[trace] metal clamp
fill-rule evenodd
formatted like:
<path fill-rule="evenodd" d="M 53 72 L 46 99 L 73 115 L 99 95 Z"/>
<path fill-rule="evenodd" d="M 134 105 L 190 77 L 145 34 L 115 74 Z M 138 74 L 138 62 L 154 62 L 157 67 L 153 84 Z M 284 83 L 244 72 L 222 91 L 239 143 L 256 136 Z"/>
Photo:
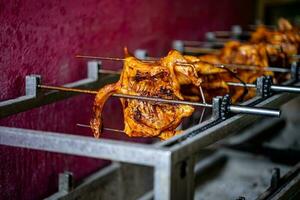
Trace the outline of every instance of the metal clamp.
<path fill-rule="evenodd" d="M 257 78 L 256 87 L 256 93 L 257 95 L 263 97 L 261 98 L 266 98 L 271 96 L 272 94 L 272 92 L 271 87 L 273 83 L 272 81 L 272 77 L 270 76 L 264 76 Z"/>
<path fill-rule="evenodd" d="M 230 109 L 229 108 L 231 104 L 231 100 L 229 95 L 228 94 L 224 96 L 218 96 L 213 98 L 212 107 L 213 111 L 212 111 L 214 120 L 215 119 L 219 119 L 219 118 L 223 120 L 227 119 L 230 113 Z"/>
<path fill-rule="evenodd" d="M 238 114 L 251 114 L 264 116 L 275 117 L 280 117 L 281 113 L 281 111 L 276 109 L 262 108 L 245 106 L 241 105 L 232 105 L 231 103 L 230 96 L 228 95 L 223 96 L 225 97 L 220 96 L 216 97 L 213 98 L 212 107 L 213 111 L 212 112 L 212 118 L 215 119 L 220 119 L 224 120 L 230 117 L 231 113 Z"/>
<path fill-rule="evenodd" d="M 226 95 L 222 97 L 220 109 L 221 110 L 220 115 L 223 120 L 227 118 L 228 118 L 230 110 L 229 111 L 229 107 L 231 104 L 231 99 L 229 95 L 227 93 Z"/>

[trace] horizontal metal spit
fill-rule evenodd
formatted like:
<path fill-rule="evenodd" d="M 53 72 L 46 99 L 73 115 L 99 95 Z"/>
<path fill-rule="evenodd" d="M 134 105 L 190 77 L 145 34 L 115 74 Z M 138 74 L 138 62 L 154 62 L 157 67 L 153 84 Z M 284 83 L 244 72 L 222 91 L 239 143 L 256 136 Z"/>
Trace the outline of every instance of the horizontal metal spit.
<path fill-rule="evenodd" d="M 229 112 L 237 114 L 250 114 L 266 116 L 275 117 L 280 117 L 280 110 L 275 109 L 263 108 L 256 108 L 247 106 L 231 105 L 230 103 L 226 105 L 223 105 L 224 109 L 228 109 Z M 117 97 L 131 99 L 143 100 L 148 101 L 164 103 L 177 104 L 182 104 L 196 106 L 202 107 L 213 108 L 213 105 L 211 104 L 194 102 L 178 100 L 172 100 L 154 97 L 141 96 L 116 93 L 111 96 Z M 97 94 L 97 91 L 88 90 L 84 90 L 80 89 L 63 87 L 52 86 L 42 85 L 38 85 L 39 88 L 43 89 L 58 90 L 70 92 L 75 92 L 91 94 Z"/>

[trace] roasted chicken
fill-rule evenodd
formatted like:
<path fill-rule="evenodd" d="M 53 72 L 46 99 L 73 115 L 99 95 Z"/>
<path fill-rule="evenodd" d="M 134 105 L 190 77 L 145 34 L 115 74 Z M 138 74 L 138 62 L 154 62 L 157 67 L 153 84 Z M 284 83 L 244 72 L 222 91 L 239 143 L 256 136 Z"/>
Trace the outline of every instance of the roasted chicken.
<path fill-rule="evenodd" d="M 176 100 L 203 101 L 200 91 L 204 90 L 204 97 L 207 102 L 211 102 L 213 97 L 230 93 L 233 103 L 253 97 L 256 94 L 254 89 L 247 90 L 241 87 L 232 87 L 227 85 L 227 82 L 235 82 L 254 83 L 259 76 L 268 75 L 273 75 L 272 71 L 261 70 L 258 68 L 265 68 L 275 63 L 285 67 L 290 61 L 291 55 L 299 54 L 300 40 L 299 29 L 293 28 L 288 21 L 281 19 L 279 22 L 279 31 L 273 31 L 269 30 L 264 27 L 260 27 L 253 33 L 249 43 L 241 43 L 236 41 L 228 42 L 218 54 L 199 56 L 183 56 L 177 51 L 173 50 L 165 57 L 157 61 L 142 61 L 131 56 L 126 52 L 126 56 L 120 79 L 117 83 L 111 84 L 100 89 L 96 97 L 93 109 L 94 114 L 90 123 L 95 137 L 100 137 L 103 125 L 102 122 L 102 111 L 105 103 L 110 96 L 114 93 L 126 94 L 140 96 L 145 96 Z M 184 117 L 188 117 L 193 113 L 194 109 L 192 106 L 179 104 L 171 104 L 131 99 L 121 98 L 124 116 L 124 132 L 131 137 L 158 137 L 162 139 L 167 139 L 181 132 L 180 130 L 176 130 L 177 126 L 181 123 Z M 221 64 L 230 64 L 254 66 L 259 69 L 242 69 L 237 67 L 231 71 L 229 69 L 216 67 Z"/>
<path fill-rule="evenodd" d="M 207 101 L 210 102 L 214 96 L 223 95 L 230 93 L 233 103 L 248 99 L 255 95 L 255 89 L 247 89 L 240 87 L 228 86 L 226 82 L 238 82 L 242 81 L 246 83 L 251 83 L 255 82 L 257 77 L 264 75 L 273 75 L 273 73 L 269 71 L 257 70 L 248 70 L 236 68 L 237 69 L 229 69 L 235 73 L 233 73 L 228 70 L 223 69 L 216 66 L 215 64 L 230 64 L 247 65 L 254 66 L 259 68 L 263 68 L 268 66 L 268 58 L 265 46 L 261 44 L 243 44 L 236 41 L 231 41 L 233 42 L 228 42 L 220 52 L 219 54 L 206 55 L 202 56 L 185 56 L 189 63 L 194 65 L 199 77 L 201 77 L 202 81 L 203 81 L 201 85 L 204 91 L 205 96 Z M 194 95 L 200 96 L 200 92 L 195 92 Z"/>
<path fill-rule="evenodd" d="M 278 30 L 274 31 L 268 29 L 263 26 L 260 27 L 252 34 L 250 42 L 253 43 L 259 43 L 265 45 L 266 50 L 269 57 L 269 64 L 272 65 L 287 67 L 292 60 L 292 55 L 300 54 L 300 32 L 299 28 L 292 26 L 290 22 L 285 19 L 281 18 L 278 22 Z"/>
<path fill-rule="evenodd" d="M 216 66 L 213 64 L 217 64 L 221 63 L 221 62 L 218 56 L 213 54 L 214 55 L 206 55 L 197 57 L 195 56 L 185 56 L 185 57 L 188 61 L 190 63 L 194 65 L 199 77 L 201 77 L 202 81 L 201 87 L 203 88 L 205 100 L 208 102 L 211 102 L 213 97 L 217 96 L 221 96 L 229 93 L 229 88 L 228 86 L 222 77 L 222 75 L 224 75 L 228 73 L 227 71 Z M 199 96 L 199 100 L 203 100 L 200 97 L 200 91 L 193 93 Z M 195 92 L 197 88 L 189 87 L 192 89 L 188 90 L 194 89 Z"/>
<path fill-rule="evenodd" d="M 183 66 L 175 64 L 177 63 L 187 63 L 187 61 L 178 51 L 171 51 L 167 56 L 156 62 L 143 62 L 126 53 L 123 69 L 120 79 L 117 83 L 107 85 L 98 91 L 94 105 L 94 114 L 90 123 L 95 137 L 99 138 L 103 126 L 102 121 L 102 112 L 105 102 L 113 93 L 117 93 L 141 96 L 146 96 L 177 100 L 184 100 L 183 96 L 180 91 L 181 84 L 192 84 L 199 88 L 201 80 L 198 76 L 196 71 L 193 66 Z M 170 104 L 132 99 L 121 98 L 124 114 L 124 124 L 125 122 L 124 132 L 131 137 L 158 137 L 162 139 L 166 139 L 182 131 L 175 130 L 184 118 L 190 116 L 194 110 L 193 106 L 178 104 Z"/>

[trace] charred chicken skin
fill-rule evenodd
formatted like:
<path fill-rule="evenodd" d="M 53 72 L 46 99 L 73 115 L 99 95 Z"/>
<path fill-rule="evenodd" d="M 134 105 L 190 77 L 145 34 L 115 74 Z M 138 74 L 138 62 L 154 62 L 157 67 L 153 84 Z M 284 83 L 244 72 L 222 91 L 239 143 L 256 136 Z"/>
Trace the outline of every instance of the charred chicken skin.
<path fill-rule="evenodd" d="M 176 64 L 176 62 L 187 63 L 186 59 L 178 51 L 171 51 L 168 55 L 157 62 L 147 63 L 141 61 L 131 56 L 127 55 L 124 62 L 124 66 L 121 75 L 120 80 L 116 83 L 108 85 L 99 90 L 94 103 L 94 114 L 90 123 L 95 137 L 99 138 L 103 126 L 102 121 L 102 113 L 103 107 L 108 98 L 114 93 L 128 94 L 131 95 L 157 97 L 167 99 L 180 100 L 184 99 L 180 91 L 181 86 L 178 77 L 184 82 L 188 84 L 192 84 L 198 87 L 200 86 L 201 80 L 198 76 L 193 66 L 181 66 Z M 124 132 L 131 137 L 158 137 L 162 139 L 167 139 L 182 131 L 175 130 L 184 118 L 190 116 L 194 110 L 193 106 L 178 104 L 169 104 L 156 102 L 136 100 L 121 98 L 124 114 Z"/>

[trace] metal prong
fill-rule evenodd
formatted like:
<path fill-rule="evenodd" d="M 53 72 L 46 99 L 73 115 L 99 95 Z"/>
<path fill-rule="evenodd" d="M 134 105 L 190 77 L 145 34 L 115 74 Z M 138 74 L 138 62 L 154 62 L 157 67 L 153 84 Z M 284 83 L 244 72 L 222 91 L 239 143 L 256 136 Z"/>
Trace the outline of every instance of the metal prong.
<path fill-rule="evenodd" d="M 105 74 L 121 74 L 121 71 L 108 70 L 104 69 L 100 69 L 99 72 Z"/>
<path fill-rule="evenodd" d="M 108 57 L 97 56 L 81 55 L 77 55 L 74 57 L 78 58 L 91 59 L 103 60 L 118 61 L 122 61 L 126 60 L 124 58 Z"/>
<path fill-rule="evenodd" d="M 144 96 L 132 95 L 117 93 L 115 93 L 111 96 L 122 98 L 130 99 L 134 99 L 148 101 L 158 102 L 162 103 L 179 104 L 189 105 L 193 106 L 208 107 L 212 107 L 212 105 L 204 103 L 193 102 L 180 100 L 167 99 L 152 97 Z M 64 87 L 51 86 L 43 85 L 38 85 L 38 87 L 43 89 L 58 90 L 69 92 L 75 92 L 89 94 L 96 94 L 99 92 L 92 90 L 88 90 L 72 88 Z"/>
<path fill-rule="evenodd" d="M 249 65 L 239 64 L 235 64 L 217 63 L 212 63 L 205 61 L 198 60 L 200 61 L 193 62 L 194 64 L 199 63 L 209 64 L 214 66 L 217 67 L 223 68 L 225 67 L 241 69 L 248 70 L 266 71 L 280 72 L 283 73 L 288 73 L 292 70 L 286 68 L 274 67 L 263 67 L 255 65 Z M 187 64 L 192 64 L 192 63 L 186 63 L 176 62 L 176 64 L 186 65 Z"/>
<path fill-rule="evenodd" d="M 109 57 L 98 56 L 82 55 L 77 55 L 75 56 L 76 58 L 91 59 L 102 60 L 117 61 L 123 61 L 127 60 L 125 58 Z M 147 63 L 152 63 L 158 61 L 155 59 L 156 60 L 145 59 L 140 61 Z"/>
<path fill-rule="evenodd" d="M 202 100 L 202 102 L 206 104 L 206 102 L 203 90 L 201 86 L 199 88 Z M 203 120 L 204 114 L 206 110 L 205 106 L 202 110 L 199 122 L 200 124 Z"/>
<path fill-rule="evenodd" d="M 110 128 L 103 128 L 103 130 L 111 131 L 115 132 L 124 133 L 124 131 L 122 130 Z M 80 127 L 89 128 L 91 128 L 91 126 L 89 125 L 77 123 L 76 125 Z"/>
<path fill-rule="evenodd" d="M 236 82 L 227 82 L 225 83 L 230 86 L 245 87 L 254 88 L 257 86 L 254 84 L 247 84 L 249 83 L 244 84 Z"/>

